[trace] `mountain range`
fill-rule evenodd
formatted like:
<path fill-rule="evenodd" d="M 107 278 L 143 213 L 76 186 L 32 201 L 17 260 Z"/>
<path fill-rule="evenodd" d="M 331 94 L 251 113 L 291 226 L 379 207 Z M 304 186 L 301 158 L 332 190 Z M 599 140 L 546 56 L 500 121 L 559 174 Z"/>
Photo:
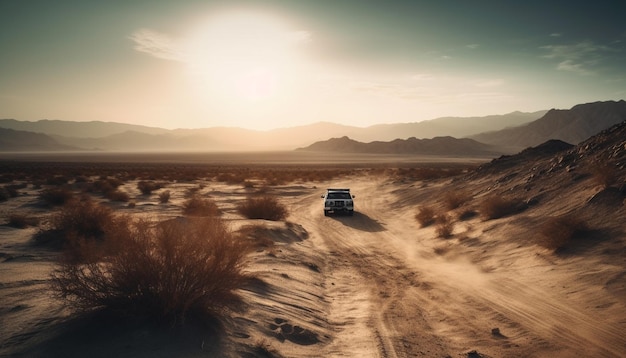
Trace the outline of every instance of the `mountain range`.
<path fill-rule="evenodd" d="M 325 122 L 320 122 L 309 125 L 260 131 L 231 127 L 217 127 L 193 129 L 169 129 L 112 122 L 77 122 L 56 120 L 20 121 L 12 119 L 0 119 L 0 151 L 69 151 L 73 150 L 92 151 L 225 151 L 292 150 L 296 149 L 328 151 L 322 143 L 351 151 L 363 150 L 367 152 L 413 154 L 420 150 L 432 154 L 443 153 L 450 148 L 465 149 L 473 154 L 488 155 L 499 153 L 514 153 L 528 147 L 535 146 L 549 139 L 556 139 L 575 144 L 617 123 L 626 120 L 626 102 L 622 100 L 580 104 L 568 110 L 555 109 L 530 113 L 514 112 L 508 114 L 479 117 L 445 117 L 414 123 L 381 124 L 363 128 Z M 436 142 L 442 144 L 437 150 Z M 341 141 L 345 145 L 337 146 Z"/>

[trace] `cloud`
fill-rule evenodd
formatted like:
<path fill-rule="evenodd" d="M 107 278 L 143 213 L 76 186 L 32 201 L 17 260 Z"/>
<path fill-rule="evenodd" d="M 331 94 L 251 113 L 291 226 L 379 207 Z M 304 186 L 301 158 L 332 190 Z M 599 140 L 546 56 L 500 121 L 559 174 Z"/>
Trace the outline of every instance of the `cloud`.
<path fill-rule="evenodd" d="M 473 79 L 425 74 L 416 74 L 403 81 L 384 80 L 378 81 L 353 81 L 351 87 L 353 91 L 379 96 L 396 98 L 405 100 L 435 103 L 455 103 L 454 101 L 466 103 L 478 102 L 483 103 L 497 103 L 511 98 L 509 94 L 492 90 L 504 84 L 504 79 Z"/>
<path fill-rule="evenodd" d="M 176 61 L 184 61 L 184 55 L 180 50 L 175 40 L 173 40 L 170 36 L 148 29 L 140 29 L 128 37 L 135 43 L 134 49 L 140 52 L 146 53 L 157 58 Z"/>
<path fill-rule="evenodd" d="M 194 55 L 189 51 L 204 51 L 208 57 L 211 51 L 216 50 L 209 45 L 205 48 L 197 49 L 199 48 L 191 49 L 185 43 L 185 39 L 175 39 L 168 35 L 149 29 L 142 28 L 136 31 L 127 38 L 134 42 L 134 50 L 145 53 L 157 58 L 188 63 L 194 61 Z M 294 31 L 277 34 L 276 38 L 270 39 L 267 41 L 275 41 L 273 43 L 278 46 L 294 46 L 307 43 L 311 41 L 312 35 L 309 31 Z M 217 50 L 224 50 L 219 48 Z"/>
<path fill-rule="evenodd" d="M 581 63 L 575 63 L 574 61 L 570 60 L 566 60 L 561 62 L 557 65 L 557 70 L 573 72 L 583 75 L 588 75 L 593 73 L 585 69 Z"/>
<path fill-rule="evenodd" d="M 548 36 L 553 37 L 560 37 L 563 35 L 560 33 L 552 33 Z"/>
<path fill-rule="evenodd" d="M 595 73 L 592 69 L 601 62 L 606 54 L 613 50 L 605 45 L 598 45 L 590 41 L 584 41 L 579 43 L 560 45 L 550 45 L 540 47 L 548 53 L 542 56 L 542 57 L 559 61 L 557 65 L 557 70 L 573 72 L 583 75 L 587 75 Z"/>
<path fill-rule="evenodd" d="M 473 50 L 474 49 L 476 49 L 481 45 L 477 44 L 470 44 L 466 45 L 466 47 Z"/>

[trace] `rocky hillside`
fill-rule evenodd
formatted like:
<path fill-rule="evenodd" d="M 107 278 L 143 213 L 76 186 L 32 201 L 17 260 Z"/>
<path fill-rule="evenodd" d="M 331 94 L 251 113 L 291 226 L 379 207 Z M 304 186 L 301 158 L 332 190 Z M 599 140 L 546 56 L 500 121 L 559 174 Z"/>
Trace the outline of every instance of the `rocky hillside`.
<path fill-rule="evenodd" d="M 562 110 L 552 109 L 539 119 L 525 125 L 477 135 L 469 137 L 480 142 L 497 146 L 506 147 L 509 152 L 513 153 L 525 148 L 536 146 L 551 139 L 556 139 L 573 144 L 577 144 L 605 129 L 626 120 L 626 101 L 611 101 L 590 103 L 577 105 L 568 110 Z"/>
<path fill-rule="evenodd" d="M 334 138 L 324 141 L 317 142 L 307 147 L 297 149 L 303 151 L 372 154 L 410 154 L 433 155 L 449 155 L 467 157 L 492 157 L 500 154 L 495 148 L 470 139 L 459 139 L 451 137 L 436 137 L 432 139 L 418 139 L 414 137 L 407 139 L 398 139 L 387 142 L 377 141 L 366 143 L 356 141 L 344 136 L 340 138 Z"/>

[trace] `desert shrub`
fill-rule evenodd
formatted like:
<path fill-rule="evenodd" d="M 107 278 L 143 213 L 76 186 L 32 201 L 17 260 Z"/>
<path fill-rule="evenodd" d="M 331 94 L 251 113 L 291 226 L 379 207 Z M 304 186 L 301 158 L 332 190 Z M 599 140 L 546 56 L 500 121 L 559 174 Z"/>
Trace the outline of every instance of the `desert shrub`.
<path fill-rule="evenodd" d="M 250 219 L 261 219 L 277 221 L 286 218 L 287 214 L 287 210 L 285 206 L 280 203 L 275 197 L 267 195 L 257 197 L 249 197 L 242 203 L 237 208 L 240 214 Z"/>
<path fill-rule="evenodd" d="M 280 356 L 278 354 L 272 345 L 264 339 L 261 340 L 254 343 L 254 349 L 253 353 L 255 357 L 266 358 L 271 358 Z"/>
<path fill-rule="evenodd" d="M 93 251 L 88 246 L 83 247 L 88 252 L 83 256 L 92 258 L 80 264 L 72 260 L 61 259 L 52 277 L 53 287 L 59 296 L 71 302 L 75 307 L 84 309 L 107 308 L 129 316 L 155 318 L 171 324 L 182 323 L 188 318 L 220 313 L 240 301 L 236 291 L 249 279 L 243 271 L 248 250 L 244 241 L 236 240 L 225 224 L 217 218 L 192 220 L 170 220 L 156 225 L 144 220 L 135 221 L 127 220 L 108 232 L 104 244 L 113 246 L 113 250 L 101 250 L 102 255 L 92 255 Z"/>
<path fill-rule="evenodd" d="M 8 225 L 15 228 L 25 228 L 29 226 L 34 226 L 38 224 L 38 220 L 35 218 L 30 217 L 25 214 L 19 213 L 14 213 L 9 216 L 9 218 Z"/>
<path fill-rule="evenodd" d="M 40 193 L 39 197 L 45 202 L 50 205 L 62 205 L 70 201 L 74 197 L 74 193 L 68 188 L 64 187 L 53 187 L 45 189 Z"/>
<path fill-rule="evenodd" d="M 105 197 L 110 200 L 120 202 L 127 202 L 131 199 L 128 193 L 116 189 L 105 193 Z"/>
<path fill-rule="evenodd" d="M 486 198 L 482 201 L 479 207 L 479 211 L 481 215 L 485 220 L 496 219 L 522 211 L 524 208 L 524 206 L 520 200 L 511 198 L 506 198 L 499 196 L 495 195 Z"/>
<path fill-rule="evenodd" d="M 190 216 L 215 216 L 219 214 L 219 210 L 216 204 L 210 199 L 202 199 L 199 195 L 195 195 L 183 202 L 183 214 Z"/>
<path fill-rule="evenodd" d="M 435 222 L 435 210 L 430 206 L 421 206 L 418 210 L 417 214 L 415 215 L 415 219 L 419 222 L 422 227 L 426 227 L 429 226 Z"/>
<path fill-rule="evenodd" d="M 437 216 L 436 223 L 436 230 L 437 236 L 443 238 L 447 238 L 451 237 L 454 229 L 454 222 L 449 214 L 443 214 Z"/>
<path fill-rule="evenodd" d="M 471 196 L 467 191 L 461 190 L 448 190 L 444 195 L 443 199 L 445 208 L 449 210 L 452 210 L 457 208 L 466 202 L 470 200 Z"/>
<path fill-rule="evenodd" d="M 244 188 L 247 189 L 251 189 L 255 187 L 254 182 L 253 182 L 249 180 L 245 180 L 243 184 Z"/>
<path fill-rule="evenodd" d="M 143 195 L 149 195 L 154 191 L 162 188 L 163 184 L 162 183 L 158 183 L 154 181 L 142 181 L 144 180 L 137 182 L 137 187 Z"/>
<path fill-rule="evenodd" d="M 110 208 L 95 202 L 88 197 L 81 197 L 83 198 L 71 200 L 56 213 L 51 216 L 50 222 L 51 230 L 63 239 L 72 236 L 89 239 L 102 239 L 108 225 L 112 222 L 113 216 L 113 212 Z"/>
<path fill-rule="evenodd" d="M 169 190 L 166 190 L 159 193 L 158 198 L 159 198 L 159 202 L 163 204 L 168 203 L 170 199 L 171 193 Z"/>
<path fill-rule="evenodd" d="M 557 217 L 553 217 L 549 219 L 541 226 L 540 231 L 541 240 L 539 242 L 540 245 L 551 250 L 557 250 L 564 247 L 574 238 L 589 230 L 587 224 L 580 218 L 572 214 Z"/>

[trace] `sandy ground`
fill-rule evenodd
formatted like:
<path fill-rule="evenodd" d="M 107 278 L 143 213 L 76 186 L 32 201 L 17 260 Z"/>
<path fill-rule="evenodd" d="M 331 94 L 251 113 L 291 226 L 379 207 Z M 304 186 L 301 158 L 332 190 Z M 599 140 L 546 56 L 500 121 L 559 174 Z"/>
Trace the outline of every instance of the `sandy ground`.
<path fill-rule="evenodd" d="M 132 325 L 123 329 L 105 318 L 81 320 L 51 296 L 47 283 L 56 253 L 30 244 L 36 228 L 18 229 L 0 226 L 0 356 L 128 357 L 251 357 L 255 356 L 322 357 L 626 357 L 626 262 L 624 222 L 607 222 L 611 236 L 590 250 L 558 256 L 532 243 L 539 220 L 557 210 L 554 205 L 539 205 L 521 214 L 487 221 L 477 217 L 457 222 L 451 239 L 438 238 L 433 227 L 421 228 L 414 218 L 418 206 L 452 184 L 450 179 L 428 182 L 396 180 L 389 177 L 362 175 L 324 183 L 297 183 L 273 187 L 270 193 L 278 196 L 291 212 L 285 222 L 242 219 L 235 211 L 236 203 L 247 195 L 243 187 L 209 182 L 201 192 L 216 201 L 234 230 L 249 224 L 262 225 L 275 245 L 251 254 L 248 270 L 258 278 L 241 291 L 246 306 L 224 321 L 219 332 L 191 327 L 175 334 Z M 119 211 L 159 218 L 179 215 L 184 189 L 197 184 L 172 184 L 168 188 L 173 194 L 169 204 L 157 204 L 156 195 L 139 200 L 133 209 L 117 204 Z M 320 196 L 326 187 L 349 187 L 356 196 L 354 216 L 324 217 Z M 35 205 L 37 191 L 28 187 L 21 196 L 1 204 L 2 215 L 21 210 L 45 219 L 50 210 Z M 592 187 L 576 191 L 586 201 L 598 191 Z M 139 198 L 133 183 L 128 183 L 122 189 Z M 624 207 L 617 207 L 618 215 L 624 216 Z"/>

